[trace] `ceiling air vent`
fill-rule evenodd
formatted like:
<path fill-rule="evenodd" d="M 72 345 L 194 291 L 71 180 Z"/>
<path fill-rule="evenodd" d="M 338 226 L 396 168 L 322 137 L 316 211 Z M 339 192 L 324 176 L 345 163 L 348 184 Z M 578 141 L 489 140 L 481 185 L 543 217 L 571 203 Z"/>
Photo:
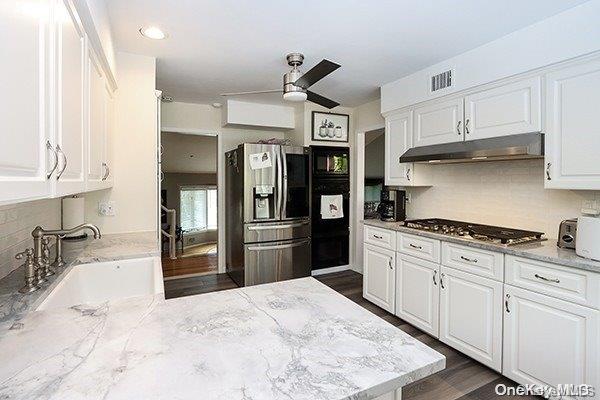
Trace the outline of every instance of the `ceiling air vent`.
<path fill-rule="evenodd" d="M 452 70 L 449 70 L 436 75 L 431 76 L 431 83 L 430 87 L 432 93 L 433 92 L 453 86 L 452 85 Z"/>

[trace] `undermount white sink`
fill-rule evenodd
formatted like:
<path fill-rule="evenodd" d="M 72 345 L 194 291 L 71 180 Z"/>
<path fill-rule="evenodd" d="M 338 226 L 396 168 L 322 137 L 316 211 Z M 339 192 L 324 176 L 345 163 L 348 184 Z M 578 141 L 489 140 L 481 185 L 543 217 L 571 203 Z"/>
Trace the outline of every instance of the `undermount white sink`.
<path fill-rule="evenodd" d="M 139 296 L 160 294 L 164 292 L 162 270 L 160 258 L 155 257 L 77 265 L 71 269 L 39 306 L 37 310 L 64 308 L 80 304 L 97 303 Z"/>

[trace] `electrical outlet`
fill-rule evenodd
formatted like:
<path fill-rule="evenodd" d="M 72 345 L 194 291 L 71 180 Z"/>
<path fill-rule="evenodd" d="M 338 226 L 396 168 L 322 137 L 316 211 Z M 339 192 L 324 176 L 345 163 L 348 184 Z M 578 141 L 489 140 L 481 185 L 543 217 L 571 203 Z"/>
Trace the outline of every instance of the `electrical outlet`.
<path fill-rule="evenodd" d="M 406 195 L 406 203 L 411 203 L 412 198 L 411 193 L 407 192 Z"/>
<path fill-rule="evenodd" d="M 116 210 L 116 206 L 115 201 L 101 201 L 100 203 L 99 201 L 99 206 L 98 211 L 100 215 L 105 216 L 116 216 L 117 211 Z"/>

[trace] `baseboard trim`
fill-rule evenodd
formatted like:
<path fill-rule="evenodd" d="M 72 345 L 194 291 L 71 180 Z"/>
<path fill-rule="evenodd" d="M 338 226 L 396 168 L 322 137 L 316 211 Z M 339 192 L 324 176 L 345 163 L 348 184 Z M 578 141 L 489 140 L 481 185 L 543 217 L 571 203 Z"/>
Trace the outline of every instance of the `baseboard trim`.
<path fill-rule="evenodd" d="M 350 265 L 341 265 L 343 266 L 338 266 L 321 269 L 315 270 L 314 269 L 311 273 L 312 276 L 316 276 L 320 275 L 349 270 L 351 269 Z"/>

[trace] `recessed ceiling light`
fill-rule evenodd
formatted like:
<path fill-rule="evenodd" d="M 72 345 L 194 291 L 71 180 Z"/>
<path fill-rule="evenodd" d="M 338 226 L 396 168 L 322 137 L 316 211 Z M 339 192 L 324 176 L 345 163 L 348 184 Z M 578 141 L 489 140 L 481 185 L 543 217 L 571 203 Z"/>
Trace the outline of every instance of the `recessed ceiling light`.
<path fill-rule="evenodd" d="M 147 27 L 143 27 L 139 29 L 139 31 L 142 35 L 143 36 L 150 39 L 159 40 L 165 39 L 168 35 L 159 28 L 155 26 L 149 26 Z"/>

